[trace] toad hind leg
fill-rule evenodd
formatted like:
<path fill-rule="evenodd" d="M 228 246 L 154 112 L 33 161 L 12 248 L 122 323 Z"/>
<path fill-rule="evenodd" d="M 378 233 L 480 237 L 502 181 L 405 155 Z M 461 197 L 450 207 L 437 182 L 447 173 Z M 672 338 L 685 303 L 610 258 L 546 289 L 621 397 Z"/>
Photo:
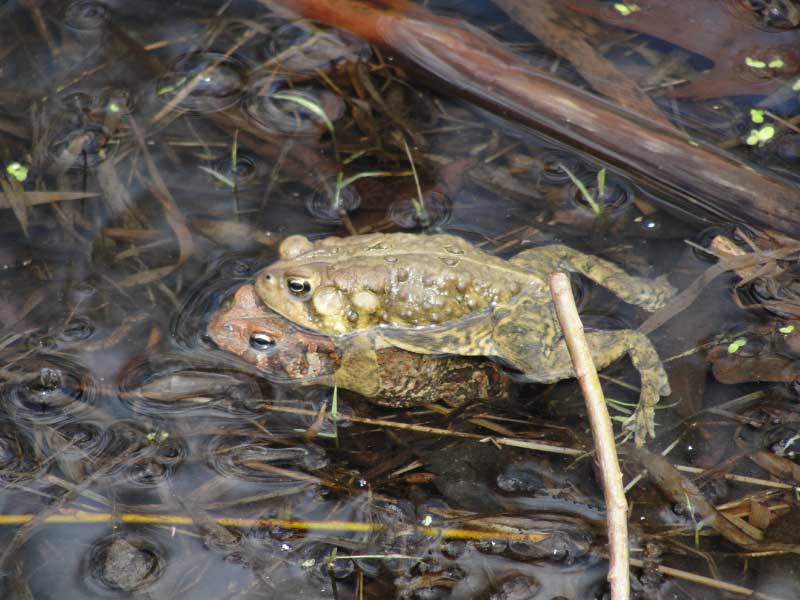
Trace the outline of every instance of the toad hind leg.
<path fill-rule="evenodd" d="M 615 265 L 596 256 L 585 254 L 567 246 L 556 244 L 525 250 L 508 261 L 521 269 L 536 273 L 546 279 L 551 274 L 557 271 L 567 271 L 580 273 L 611 291 L 625 302 L 639 306 L 651 312 L 663 306 L 669 298 L 675 295 L 676 290 L 663 276 L 652 280 L 630 275 Z"/>
<path fill-rule="evenodd" d="M 495 330 L 495 341 L 501 349 L 502 358 L 524 373 L 526 379 L 535 382 L 552 383 L 575 376 L 570 356 L 556 319 L 547 323 L 549 315 L 540 310 L 525 309 L 525 302 L 509 314 L 498 321 Z M 599 371 L 626 354 L 628 354 L 641 379 L 639 404 L 625 428 L 634 430 L 637 444 L 643 443 L 647 435 L 655 437 L 655 426 L 654 411 L 660 395 L 666 396 L 670 394 L 668 378 L 656 351 L 649 339 L 641 333 L 631 330 L 588 332 L 586 337 L 595 365 Z M 546 339 L 554 328 L 558 336 L 553 339 Z"/>

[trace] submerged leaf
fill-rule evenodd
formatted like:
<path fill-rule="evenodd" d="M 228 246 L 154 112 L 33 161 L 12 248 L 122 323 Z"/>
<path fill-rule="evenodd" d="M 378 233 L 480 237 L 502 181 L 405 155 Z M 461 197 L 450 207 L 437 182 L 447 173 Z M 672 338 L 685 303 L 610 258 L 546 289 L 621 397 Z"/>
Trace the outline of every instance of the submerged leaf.
<path fill-rule="evenodd" d="M 26 194 L 21 184 L 18 180 L 11 178 L 0 177 L 0 184 L 6 200 L 12 209 L 24 233 L 27 237 L 28 219 L 28 210 L 29 204 L 26 198 Z"/>

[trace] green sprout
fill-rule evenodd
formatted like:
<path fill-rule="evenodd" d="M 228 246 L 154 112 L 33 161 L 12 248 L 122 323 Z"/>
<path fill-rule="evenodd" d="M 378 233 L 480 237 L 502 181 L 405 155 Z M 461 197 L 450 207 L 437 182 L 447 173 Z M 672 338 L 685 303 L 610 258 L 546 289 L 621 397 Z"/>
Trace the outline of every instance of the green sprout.
<path fill-rule="evenodd" d="M 586 202 L 597 216 L 601 216 L 603 212 L 603 208 L 602 204 L 598 203 L 595 198 L 581 181 L 564 165 L 559 162 L 559 167 L 566 173 L 572 182 L 577 188 Z M 605 169 L 601 169 L 597 175 L 597 182 L 598 198 L 605 190 Z"/>
<path fill-rule="evenodd" d="M 7 174 L 14 179 L 19 182 L 23 182 L 27 179 L 28 175 L 28 168 L 20 163 L 15 161 L 7 165 L 6 170 Z"/>
<path fill-rule="evenodd" d="M 236 186 L 235 182 L 230 178 L 220 172 L 208 167 L 200 165 L 198 168 L 217 179 L 225 185 L 231 188 L 237 187 Z"/>
<path fill-rule="evenodd" d="M 121 112 L 121 108 L 119 104 L 114 101 L 110 101 L 107 107 L 107 110 L 111 113 L 116 114 Z"/>
<path fill-rule="evenodd" d="M 800 79 L 797 79 L 792 85 L 792 90 L 795 91 L 800 91 Z"/>
<path fill-rule="evenodd" d="M 417 198 L 411 198 L 417 217 L 423 220 L 427 220 L 427 214 L 425 209 L 423 196 L 419 178 L 416 169 L 410 149 L 406 141 L 405 136 L 401 134 L 399 134 L 404 146 L 405 151 L 409 161 L 413 175 L 417 191 Z"/>
<path fill-rule="evenodd" d="M 764 115 L 765 111 L 762 109 L 750 108 L 750 114 L 752 122 L 757 123 L 755 124 L 760 124 L 764 123 Z"/>
<path fill-rule="evenodd" d="M 284 100 L 296 103 L 315 115 L 323 122 L 333 137 L 335 135 L 334 127 L 328 116 L 320 104 L 302 95 L 288 91 L 281 91 L 270 95 L 273 99 Z"/>
<path fill-rule="evenodd" d="M 597 183 L 598 197 L 602 198 L 605 193 L 606 171 L 605 167 L 598 172 L 597 177 Z"/>
<path fill-rule="evenodd" d="M 779 57 L 776 57 L 769 61 L 768 65 L 767 66 L 772 69 L 780 69 L 784 67 L 785 65 L 784 61 Z"/>
<path fill-rule="evenodd" d="M 358 180 L 367 177 L 383 177 L 406 176 L 412 175 L 411 171 L 392 172 L 386 171 L 369 171 L 357 173 L 345 179 L 342 171 L 340 171 L 337 176 L 334 200 L 333 205 L 338 208 L 340 204 L 340 199 L 341 191 L 348 186 Z"/>
<path fill-rule="evenodd" d="M 338 386 L 335 385 L 333 390 L 330 415 L 334 430 L 332 433 L 320 432 L 317 435 L 321 437 L 333 438 L 337 449 L 339 447 L 339 443 L 337 422 L 339 418 L 338 403 Z"/>
<path fill-rule="evenodd" d="M 761 60 L 757 59 L 747 56 L 745 59 L 745 64 L 749 67 L 757 69 L 762 69 L 767 67 L 767 63 Z"/>
<path fill-rule="evenodd" d="M 733 354 L 737 353 L 740 348 L 746 345 L 747 341 L 745 338 L 739 338 L 728 345 L 727 351 L 729 354 Z"/>
<path fill-rule="evenodd" d="M 156 95 L 161 96 L 167 94 L 169 94 L 173 92 L 185 83 L 188 80 L 184 77 L 177 81 L 173 84 L 168 84 L 156 90 Z"/>
<path fill-rule="evenodd" d="M 746 140 L 747 145 L 754 146 L 762 146 L 774 137 L 776 131 L 773 125 L 766 125 L 758 129 L 751 130 Z"/>
<path fill-rule="evenodd" d="M 788 334 L 792 333 L 795 329 L 795 325 L 786 325 L 788 326 L 781 327 L 778 331 L 783 334 Z"/>

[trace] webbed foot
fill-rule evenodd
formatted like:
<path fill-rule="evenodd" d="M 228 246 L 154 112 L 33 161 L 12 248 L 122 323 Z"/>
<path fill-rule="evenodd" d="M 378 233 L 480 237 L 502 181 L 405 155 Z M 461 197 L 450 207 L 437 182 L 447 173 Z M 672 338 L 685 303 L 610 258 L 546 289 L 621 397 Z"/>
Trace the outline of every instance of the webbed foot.
<path fill-rule="evenodd" d="M 494 331 L 494 339 L 501 358 L 524 373 L 526 379 L 534 382 L 551 383 L 576 376 L 570 356 L 555 316 L 543 306 L 529 301 L 522 301 L 509 311 L 501 312 Z M 670 388 L 668 378 L 656 351 L 649 339 L 643 334 L 633 330 L 588 332 L 586 336 L 596 368 L 601 370 L 627 353 L 641 378 L 639 403 L 634 413 L 628 420 L 625 427 L 633 431 L 637 445 L 642 445 L 648 434 L 655 438 L 655 409 L 660 397 L 670 395 Z"/>

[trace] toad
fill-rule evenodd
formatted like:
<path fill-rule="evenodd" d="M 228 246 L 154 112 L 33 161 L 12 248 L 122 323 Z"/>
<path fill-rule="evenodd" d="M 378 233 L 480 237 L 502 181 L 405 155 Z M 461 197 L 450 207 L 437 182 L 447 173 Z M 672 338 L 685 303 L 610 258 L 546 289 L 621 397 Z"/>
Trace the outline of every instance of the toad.
<path fill-rule="evenodd" d="M 526 250 L 507 260 L 486 253 L 455 236 L 444 234 L 377 233 L 343 238 L 331 237 L 313 242 L 300 235 L 287 237 L 280 246 L 280 259 L 257 274 L 254 289 L 266 305 L 299 326 L 334 337 L 345 359 L 373 365 L 376 348 L 388 346 L 423 354 L 493 357 L 517 371 L 528 381 L 549 383 L 575 376 L 549 293 L 547 277 L 556 270 L 578 272 L 605 287 L 625 301 L 653 312 L 676 292 L 664 277 L 652 280 L 632 276 L 607 261 L 558 244 Z M 670 394 L 668 379 L 654 347 L 644 335 L 632 330 L 588 332 L 587 337 L 597 368 L 603 368 L 627 353 L 641 376 L 640 404 L 626 426 L 633 430 L 640 445 L 648 434 L 654 437 L 654 408 L 660 396 Z"/>
<path fill-rule="evenodd" d="M 207 328 L 208 334 L 220 349 L 235 354 L 261 371 L 267 379 L 280 383 L 333 385 L 362 393 L 373 403 L 394 407 L 404 407 L 439 401 L 455 407 L 474 401 L 506 399 L 510 380 L 498 364 L 478 357 L 436 356 L 413 353 L 389 346 L 377 349 L 371 360 L 364 361 L 362 354 L 345 355 L 329 336 L 304 330 L 266 307 L 255 294 L 253 285 L 247 284 L 240 287 L 221 309 L 213 315 Z M 369 389 L 364 385 L 363 380 L 371 380 Z"/>

